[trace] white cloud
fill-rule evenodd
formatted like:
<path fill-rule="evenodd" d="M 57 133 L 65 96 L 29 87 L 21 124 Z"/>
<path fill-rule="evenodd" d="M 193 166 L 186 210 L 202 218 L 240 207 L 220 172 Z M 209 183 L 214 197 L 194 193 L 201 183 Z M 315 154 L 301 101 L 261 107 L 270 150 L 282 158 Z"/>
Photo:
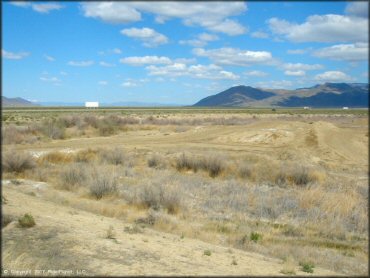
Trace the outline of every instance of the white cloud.
<path fill-rule="evenodd" d="M 219 40 L 219 37 L 217 35 L 213 34 L 206 33 L 202 33 L 198 35 L 198 38 L 203 41 L 207 41 L 206 42 Z"/>
<path fill-rule="evenodd" d="M 109 49 L 105 51 L 99 51 L 98 53 L 99 55 L 114 54 L 120 54 L 122 53 L 121 49 L 117 48 L 112 48 L 114 49 Z"/>
<path fill-rule="evenodd" d="M 61 81 L 59 78 L 55 77 L 42 76 L 41 75 L 40 80 L 44 82 L 53 83 L 55 85 L 60 85 Z"/>
<path fill-rule="evenodd" d="M 314 56 L 322 58 L 326 58 L 334 60 L 343 60 L 353 62 L 357 61 L 368 60 L 368 43 L 357 43 L 353 44 L 344 44 L 334 45 L 330 47 L 323 48 L 318 50 L 313 53 Z"/>
<path fill-rule="evenodd" d="M 39 4 L 29 3 L 32 1 L 11 1 L 10 3 L 15 6 L 21 7 L 23 8 L 27 8 L 31 7 L 34 11 L 41 13 L 48 13 L 53 10 L 59 10 L 65 7 L 59 4 L 50 2 L 51 3 L 43 3 Z"/>
<path fill-rule="evenodd" d="M 137 10 L 126 3 L 110 2 L 92 2 L 90 3 L 86 2 L 81 4 L 82 10 L 85 17 L 97 18 L 110 23 L 130 23 L 135 22 L 141 20 L 141 14 Z"/>
<path fill-rule="evenodd" d="M 314 79 L 321 82 L 339 82 L 352 81 L 353 79 L 353 78 L 346 74 L 340 71 L 327 71 L 321 74 L 317 74 Z"/>
<path fill-rule="evenodd" d="M 304 23 L 300 24 L 288 22 L 288 21 L 276 18 L 272 18 L 268 20 L 269 27 L 273 33 L 280 35 L 293 42 L 346 42 L 357 41 L 364 42 L 368 40 L 368 19 L 366 18 L 354 17 L 331 14 L 325 15 L 313 15 L 308 17 Z"/>
<path fill-rule="evenodd" d="M 300 76 L 305 76 L 306 72 L 305 74 L 305 71 L 301 70 L 293 71 L 288 70 L 284 72 L 285 75 L 292 76 L 297 76 L 302 77 Z"/>
<path fill-rule="evenodd" d="M 196 47 L 202 47 L 208 44 L 208 42 L 219 40 L 219 38 L 217 35 L 205 33 L 204 33 L 197 35 L 196 39 L 188 40 L 180 40 L 179 43 L 181 44 L 185 44 L 190 45 Z"/>
<path fill-rule="evenodd" d="M 268 75 L 266 72 L 256 70 L 252 70 L 254 71 L 245 72 L 245 75 L 249 76 L 260 77 L 264 77 Z"/>
<path fill-rule="evenodd" d="M 122 52 L 119 48 L 115 48 L 111 51 L 115 54 L 121 54 Z"/>
<path fill-rule="evenodd" d="M 28 7 L 32 4 L 26 1 L 12 1 L 9 3 L 15 6 L 22 7 Z"/>
<path fill-rule="evenodd" d="M 44 57 L 46 59 L 51 62 L 54 62 L 55 60 L 55 58 L 51 56 L 45 54 Z"/>
<path fill-rule="evenodd" d="M 137 87 L 143 85 L 143 84 L 148 82 L 151 81 L 147 78 L 136 79 L 135 81 L 135 79 L 127 78 L 126 81 L 121 84 L 121 86 L 126 87 Z"/>
<path fill-rule="evenodd" d="M 223 21 L 218 23 L 212 23 L 208 26 L 204 26 L 208 29 L 215 32 L 225 33 L 226 34 L 232 36 L 240 35 L 245 33 L 248 32 L 248 28 L 244 26 L 233 20 L 227 19 Z"/>
<path fill-rule="evenodd" d="M 149 75 L 160 75 L 173 77 L 182 76 L 189 76 L 194 78 L 207 79 L 225 79 L 234 80 L 239 79 L 239 76 L 233 73 L 228 71 L 224 71 L 221 67 L 213 64 L 207 65 L 200 65 L 200 64 L 188 66 L 182 63 L 172 63 L 174 64 L 163 66 L 156 66 L 152 65 L 145 68 L 149 71 Z"/>
<path fill-rule="evenodd" d="M 247 5 L 243 2 L 214 2 L 210 3 L 204 2 L 150 2 L 140 1 L 142 2 L 96 2 L 88 3 L 86 2 L 81 4 L 83 12 L 86 17 L 98 18 L 109 23 L 133 23 L 141 20 L 141 13 L 149 13 L 154 15 L 156 23 L 163 23 L 168 20 L 175 19 L 180 19 L 186 26 L 200 26 L 211 31 L 220 32 L 230 35 L 239 35 L 245 33 L 248 29 L 236 21 L 227 17 L 243 14 L 247 9 Z"/>
<path fill-rule="evenodd" d="M 159 45 L 168 43 L 168 39 L 165 35 L 161 34 L 150 28 L 128 28 L 130 29 L 125 29 L 121 30 L 121 34 L 137 39 L 142 41 L 144 46 L 149 47 L 154 47 Z"/>
<path fill-rule="evenodd" d="M 98 84 L 102 86 L 104 86 L 108 84 L 108 82 L 106 81 L 99 81 Z"/>
<path fill-rule="evenodd" d="M 2 57 L 6 59 L 8 59 L 19 60 L 24 58 L 30 55 L 29 54 L 28 52 L 19 52 L 17 53 L 5 51 L 6 50 L 2 49 Z"/>
<path fill-rule="evenodd" d="M 281 65 L 282 69 L 287 70 L 293 71 L 302 70 L 306 71 L 313 70 L 318 70 L 323 68 L 323 65 L 317 64 L 312 64 L 294 63 L 286 63 Z"/>
<path fill-rule="evenodd" d="M 117 65 L 109 63 L 102 61 L 98 64 L 101 66 L 106 67 L 114 67 Z"/>
<path fill-rule="evenodd" d="M 127 82 L 123 82 L 121 85 L 121 86 L 126 87 L 136 87 L 139 85 L 137 83 L 130 81 L 125 81 Z"/>
<path fill-rule="evenodd" d="M 301 55 L 306 53 L 312 49 L 310 48 L 307 48 L 303 49 L 295 49 L 287 50 L 288 55 L 289 54 L 296 55 Z"/>
<path fill-rule="evenodd" d="M 174 62 L 177 63 L 192 64 L 196 63 L 198 61 L 194 58 L 178 58 L 174 59 Z"/>
<path fill-rule="evenodd" d="M 68 75 L 66 72 L 62 71 L 61 70 L 60 74 L 65 76 Z"/>
<path fill-rule="evenodd" d="M 94 61 L 89 60 L 87 61 L 70 61 L 69 60 L 68 65 L 73 66 L 82 67 L 86 67 L 90 66 L 94 64 Z"/>
<path fill-rule="evenodd" d="M 147 64 L 170 64 L 173 62 L 168 57 L 160 56 L 161 57 L 157 56 L 134 56 L 132 57 L 128 57 L 120 59 L 120 62 L 125 64 L 129 64 L 135 66 L 141 66 Z"/>
<path fill-rule="evenodd" d="M 369 8 L 368 4 L 369 5 L 367 1 L 359 2 L 355 1 L 357 2 L 352 2 L 348 4 L 345 10 L 346 13 L 351 15 L 361 17 L 368 18 Z"/>
<path fill-rule="evenodd" d="M 233 65 L 246 66 L 257 64 L 272 64 L 274 61 L 270 52 L 265 51 L 261 51 L 239 50 L 241 49 L 226 47 L 228 48 L 221 48 L 217 49 L 207 50 L 200 48 L 193 49 L 193 53 L 198 56 L 202 56 L 207 57 L 217 64 Z"/>
<path fill-rule="evenodd" d="M 55 3 L 44 3 L 40 4 L 32 4 L 32 9 L 37 12 L 42 13 L 48 13 L 53 10 L 59 10 L 63 8 L 63 6 L 59 4 Z"/>
<path fill-rule="evenodd" d="M 270 36 L 266 33 L 261 31 L 256 31 L 252 33 L 251 32 L 251 36 L 255 38 L 259 38 L 264 39 L 269 37 Z"/>

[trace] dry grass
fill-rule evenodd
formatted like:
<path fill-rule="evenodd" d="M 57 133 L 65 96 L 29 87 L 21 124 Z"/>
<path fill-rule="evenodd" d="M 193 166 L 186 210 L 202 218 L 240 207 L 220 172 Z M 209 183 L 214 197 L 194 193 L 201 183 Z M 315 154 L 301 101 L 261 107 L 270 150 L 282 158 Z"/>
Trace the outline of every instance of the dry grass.
<path fill-rule="evenodd" d="M 74 159 L 73 155 L 63 152 L 56 151 L 52 151 L 40 157 L 38 160 L 39 163 L 43 163 L 62 164 L 69 163 L 73 161 Z"/>
<path fill-rule="evenodd" d="M 90 149 L 91 148 L 87 149 L 86 151 L 86 149 L 78 151 L 75 155 L 75 161 L 78 162 L 90 162 L 96 160 L 98 157 L 98 150 Z"/>
<path fill-rule="evenodd" d="M 292 274 L 297 270 L 297 262 L 306 259 L 313 259 L 314 264 L 349 273 L 363 273 L 367 264 L 366 252 L 368 225 L 368 190 L 367 181 L 356 178 L 354 172 L 341 172 L 340 177 L 335 178 L 335 169 L 326 172 L 325 165 L 302 158 L 296 149 L 282 148 L 282 156 L 274 157 L 261 151 L 239 152 L 233 147 L 233 151 L 216 149 L 212 145 L 206 149 L 181 148 L 182 154 L 158 144 L 158 148 L 148 156 L 147 149 L 137 151 L 125 145 L 125 149 L 95 149 L 81 150 L 70 157 L 55 153 L 39 159 L 45 161 L 30 171 L 21 170 L 25 177 L 35 176 L 38 170 L 44 180 L 46 175 L 58 177 L 61 182 L 60 188 L 74 191 L 79 188 L 84 195 L 86 191 L 100 202 L 68 192 L 60 192 L 75 197 L 72 201 L 68 199 L 62 201 L 72 206 L 102 215 L 133 221 L 137 218 L 159 230 L 201 239 L 210 242 L 257 252 L 281 258 L 295 257 L 295 262 L 285 261 L 281 273 Z M 229 125 L 246 123 L 248 119 L 240 117 L 205 117 L 198 119 L 194 117 L 134 116 L 101 116 L 87 115 L 62 118 L 60 125 L 66 129 L 77 128 L 88 131 L 91 136 L 97 135 L 102 122 L 114 126 L 115 132 L 123 131 L 129 125 L 136 125 L 132 130 L 147 128 L 157 130 L 161 128 L 166 131 L 192 131 L 191 125 Z M 309 132 L 301 140 L 311 146 L 317 144 Z M 263 240 L 250 238 L 252 233 L 263 234 Z M 167 157 L 174 167 L 165 167 Z M 130 162 L 133 151 L 135 155 L 135 166 Z M 154 125 L 176 125 L 180 126 L 159 127 Z M 23 134 L 21 129 L 16 128 L 16 132 Z M 33 134 L 27 130 L 23 133 L 27 135 Z M 114 173 L 120 173 L 120 178 L 115 177 Z M 353 175 L 353 181 L 347 177 Z"/>

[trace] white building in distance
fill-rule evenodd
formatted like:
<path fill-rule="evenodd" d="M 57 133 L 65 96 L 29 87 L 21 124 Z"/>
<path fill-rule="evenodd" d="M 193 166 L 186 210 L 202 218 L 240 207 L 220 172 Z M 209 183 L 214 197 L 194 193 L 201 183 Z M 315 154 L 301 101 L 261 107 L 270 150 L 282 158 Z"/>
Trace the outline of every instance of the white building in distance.
<path fill-rule="evenodd" d="M 85 107 L 88 108 L 98 108 L 99 106 L 99 102 L 85 102 Z"/>
<path fill-rule="evenodd" d="M 348 107 L 343 107 L 343 110 L 348 110 L 350 108 Z"/>

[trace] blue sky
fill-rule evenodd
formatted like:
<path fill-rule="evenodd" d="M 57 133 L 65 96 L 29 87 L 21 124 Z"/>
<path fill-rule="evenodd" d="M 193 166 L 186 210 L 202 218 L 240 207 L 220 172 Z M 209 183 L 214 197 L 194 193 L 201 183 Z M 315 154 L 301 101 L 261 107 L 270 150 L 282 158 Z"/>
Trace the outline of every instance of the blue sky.
<path fill-rule="evenodd" d="M 209 95 L 218 93 L 232 86 L 241 84 L 265 88 L 281 88 L 290 89 L 309 86 L 326 82 L 368 82 L 368 6 L 365 2 L 231 2 L 218 2 L 6 2 L 2 2 L 2 18 L 3 22 L 2 39 L 3 95 L 9 97 L 22 97 L 30 100 L 44 102 L 56 101 L 69 102 L 99 101 L 104 102 L 130 101 L 172 104 L 192 104 Z"/>

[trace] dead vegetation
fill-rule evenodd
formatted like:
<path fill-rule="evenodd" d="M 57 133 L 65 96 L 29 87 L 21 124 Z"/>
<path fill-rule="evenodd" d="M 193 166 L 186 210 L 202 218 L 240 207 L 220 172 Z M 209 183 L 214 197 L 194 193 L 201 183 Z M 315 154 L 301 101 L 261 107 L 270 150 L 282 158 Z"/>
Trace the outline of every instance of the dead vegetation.
<path fill-rule="evenodd" d="M 72 152 L 55 151 L 43 154 L 36 158 L 25 152 L 7 149 L 3 153 L 3 169 L 10 178 L 19 176 L 46 181 L 58 188 L 69 191 L 77 200 L 64 199 L 60 202 L 101 215 L 123 219 L 134 224 L 136 228 L 127 229 L 127 233 L 141 233 L 141 225 L 147 225 L 158 230 L 173 233 L 185 238 L 196 238 L 213 243 L 261 253 L 286 260 L 280 272 L 293 275 L 305 266 L 298 267 L 299 261 L 338 270 L 345 274 L 365 273 L 366 265 L 368 222 L 368 192 L 366 179 L 359 180 L 354 173 L 339 171 L 337 167 L 329 169 L 328 163 L 303 160 L 300 149 L 278 148 L 279 153 L 276 157 L 267 151 L 270 146 L 253 152 L 250 144 L 240 152 L 241 147 L 218 149 L 182 148 L 181 143 L 174 148 L 152 150 L 153 145 L 146 144 L 141 150 L 124 145 L 119 147 L 80 148 Z M 105 125 L 115 126 L 113 131 L 107 131 L 106 137 L 130 130 L 135 125 L 148 127 L 148 133 L 160 129 L 154 125 L 189 125 L 206 124 L 229 125 L 247 124 L 258 119 L 237 117 L 225 119 L 206 117 L 198 120 L 193 118 L 175 119 L 152 116 L 103 116 L 91 115 L 77 116 L 71 115 L 58 120 L 57 128 L 64 127 L 66 139 L 71 129 L 81 130 L 80 136 L 101 136 L 99 129 Z M 309 148 L 320 143 L 319 137 L 313 138 L 308 132 L 308 137 L 303 137 L 301 142 L 307 144 Z M 28 131 L 22 131 L 14 126 L 9 129 L 18 136 L 28 136 Z M 194 128 L 174 130 L 182 134 L 193 132 Z M 44 136 L 38 133 L 40 129 L 32 129 L 36 136 Z M 50 128 L 48 137 L 57 137 Z M 22 138 L 13 142 L 26 142 Z"/>

